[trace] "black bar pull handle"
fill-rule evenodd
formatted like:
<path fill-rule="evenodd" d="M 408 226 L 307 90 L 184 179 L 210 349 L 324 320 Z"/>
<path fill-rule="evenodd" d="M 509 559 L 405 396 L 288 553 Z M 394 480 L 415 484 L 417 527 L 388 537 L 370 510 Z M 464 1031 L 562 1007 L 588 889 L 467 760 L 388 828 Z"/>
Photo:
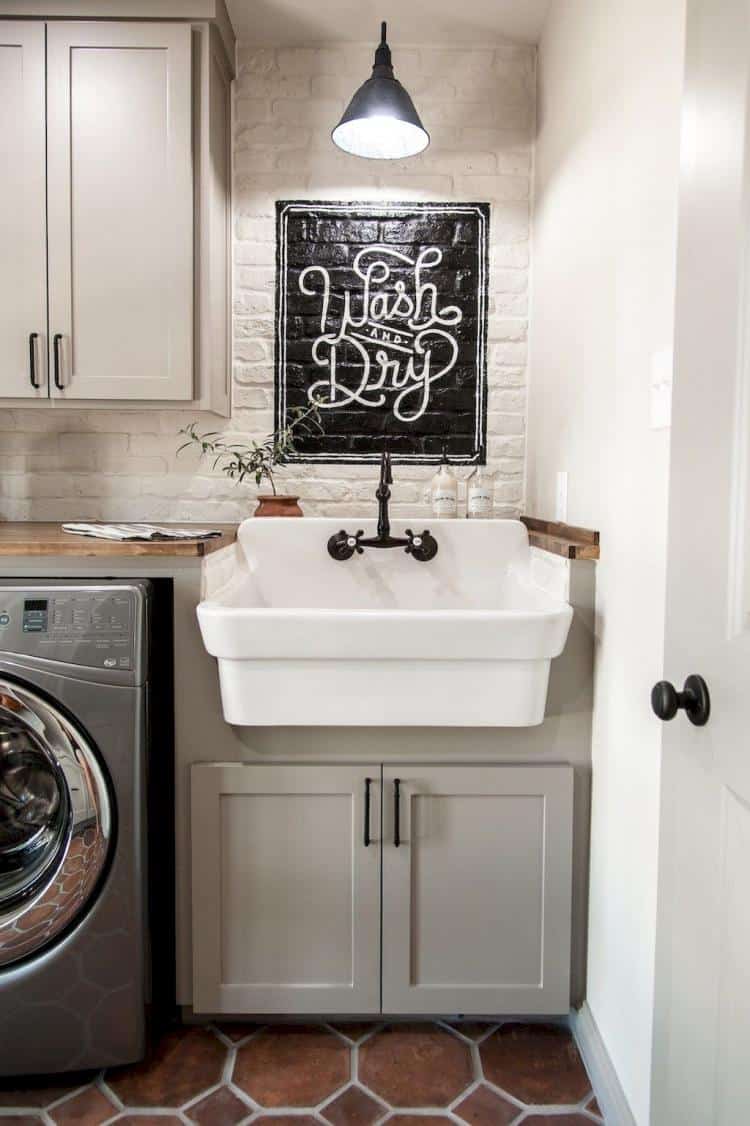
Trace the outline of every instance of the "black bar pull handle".
<path fill-rule="evenodd" d="M 393 842 L 395 847 L 400 847 L 401 842 L 400 829 L 400 790 L 401 782 L 399 778 L 394 778 L 394 838 Z"/>
<path fill-rule="evenodd" d="M 371 843 L 370 830 L 371 785 L 371 780 L 368 776 L 365 780 L 364 803 L 364 846 L 368 848 Z"/>
<path fill-rule="evenodd" d="M 39 389 L 41 385 L 37 380 L 36 361 L 36 342 L 40 336 L 36 331 L 29 334 L 29 370 L 30 382 L 33 389 Z"/>
<path fill-rule="evenodd" d="M 60 351 L 60 346 L 62 339 L 62 334 L 58 333 L 54 335 L 53 342 L 54 374 L 54 382 L 57 389 L 64 390 L 64 385 L 61 380 L 60 375 L 61 364 Z"/>

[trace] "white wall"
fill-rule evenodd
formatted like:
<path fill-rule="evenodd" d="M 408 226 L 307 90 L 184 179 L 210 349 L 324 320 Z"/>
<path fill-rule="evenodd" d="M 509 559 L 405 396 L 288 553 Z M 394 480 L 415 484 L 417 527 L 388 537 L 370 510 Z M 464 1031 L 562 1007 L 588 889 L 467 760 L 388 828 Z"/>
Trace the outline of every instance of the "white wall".
<path fill-rule="evenodd" d="M 536 144 L 528 459 L 528 511 L 549 517 L 554 513 L 556 471 L 569 472 L 568 521 L 601 529 L 602 557 L 597 569 L 596 618 L 597 642 L 593 726 L 593 779 L 587 999 L 639 1125 L 648 1122 L 656 896 L 660 726 L 650 713 L 649 691 L 662 672 L 662 658 L 669 430 L 650 430 L 651 357 L 672 344 L 684 0 L 555 0 L 539 50 L 538 139 Z"/>
<path fill-rule="evenodd" d="M 276 198 L 486 200 L 492 203 L 490 292 L 488 441 L 490 462 L 497 473 L 497 515 L 515 514 L 522 502 L 523 478 L 530 204 L 536 52 L 532 46 L 512 44 L 459 50 L 394 45 L 395 70 L 412 94 L 433 140 L 425 154 L 403 162 L 372 162 L 348 156 L 331 145 L 330 132 L 357 86 L 370 75 L 374 47 L 238 48 L 239 73 L 235 88 L 235 337 L 234 410 L 229 426 L 237 435 L 264 436 L 273 426 L 273 351 L 274 205 Z M 0 410 L 0 519 L 120 519 L 237 520 L 250 514 L 255 487 L 234 485 L 188 454 L 176 459 L 177 429 L 197 415 L 176 410 L 52 410 L 44 409 Z M 283 491 L 298 491 L 308 514 L 372 513 L 375 472 L 372 467 L 299 467 L 284 476 Z M 393 513 L 409 515 L 425 514 L 424 485 L 435 468 L 397 467 Z M 204 428 L 216 428 L 216 416 L 198 416 Z"/>

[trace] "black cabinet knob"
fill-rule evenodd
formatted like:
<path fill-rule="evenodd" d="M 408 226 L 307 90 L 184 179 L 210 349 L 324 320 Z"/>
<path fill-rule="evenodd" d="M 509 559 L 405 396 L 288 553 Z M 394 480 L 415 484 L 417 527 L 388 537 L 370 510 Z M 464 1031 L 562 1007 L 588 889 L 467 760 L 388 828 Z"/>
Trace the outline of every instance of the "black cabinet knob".
<path fill-rule="evenodd" d="M 659 681 L 652 690 L 651 697 L 652 709 L 658 718 L 667 721 L 673 719 L 679 709 L 684 709 L 689 720 L 696 726 L 702 726 L 707 723 L 710 715 L 710 697 L 706 681 L 696 673 L 686 677 L 682 692 L 678 692 L 669 681 Z"/>

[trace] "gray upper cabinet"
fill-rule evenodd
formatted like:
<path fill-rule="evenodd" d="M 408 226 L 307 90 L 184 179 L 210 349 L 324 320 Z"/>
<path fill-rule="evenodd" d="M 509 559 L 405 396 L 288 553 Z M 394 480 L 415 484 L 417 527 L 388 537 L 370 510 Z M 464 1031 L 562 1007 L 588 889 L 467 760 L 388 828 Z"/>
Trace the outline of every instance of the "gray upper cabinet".
<path fill-rule="evenodd" d="M 46 220 L 45 181 L 45 26 L 40 23 L 0 21 L 0 152 L 3 158 L 0 185 L 0 362 L 2 366 L 2 396 L 28 400 L 47 397 L 46 353 L 47 338 Z"/>
<path fill-rule="evenodd" d="M 47 25 L 49 240 L 49 305 L 53 396 L 80 399 L 192 400 L 193 394 L 193 203 L 191 115 L 191 33 L 189 25 L 165 24 L 62 22 Z"/>
<path fill-rule="evenodd" d="M 10 182 L 0 185 L 0 212 L 23 215 L 23 233 L 13 232 L 19 247 L 0 262 L 2 294 L 16 294 L 0 324 L 4 348 L 0 378 L 2 399 L 34 398 L 52 405 L 133 403 L 188 406 L 229 413 L 230 329 L 230 65 L 219 37 L 209 24 L 99 21 L 30 22 L 0 26 L 8 45 L 0 48 L 0 82 L 7 95 L 0 110 L 0 143 L 9 147 Z M 34 354 L 28 334 L 38 331 Z M 32 354 L 38 374 L 32 387 Z"/>

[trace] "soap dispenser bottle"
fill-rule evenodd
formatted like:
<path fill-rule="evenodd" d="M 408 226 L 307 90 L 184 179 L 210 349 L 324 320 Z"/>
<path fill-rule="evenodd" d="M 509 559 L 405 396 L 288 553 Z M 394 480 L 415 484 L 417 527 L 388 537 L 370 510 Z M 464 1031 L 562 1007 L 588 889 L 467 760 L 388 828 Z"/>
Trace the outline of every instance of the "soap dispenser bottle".
<path fill-rule="evenodd" d="M 478 465 L 469 478 L 467 484 L 467 519 L 488 519 L 492 517 L 494 505 L 494 474 L 483 465 Z"/>
<path fill-rule="evenodd" d="M 433 515 L 438 518 L 456 518 L 458 506 L 458 482 L 449 465 L 445 445 L 443 445 L 442 458 L 438 471 L 434 476 L 431 483 L 431 499 Z"/>

